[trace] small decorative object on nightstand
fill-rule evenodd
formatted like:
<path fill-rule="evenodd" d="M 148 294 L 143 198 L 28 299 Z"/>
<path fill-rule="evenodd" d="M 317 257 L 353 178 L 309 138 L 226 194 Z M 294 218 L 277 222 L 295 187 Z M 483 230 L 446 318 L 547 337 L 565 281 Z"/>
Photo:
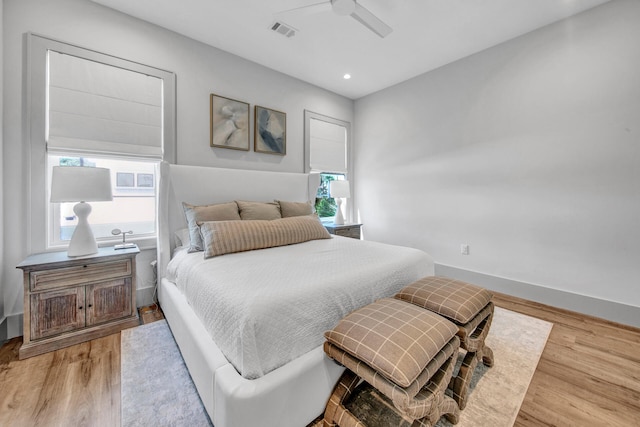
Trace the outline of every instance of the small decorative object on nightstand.
<path fill-rule="evenodd" d="M 133 234 L 133 230 L 127 231 L 123 231 L 117 228 L 111 231 L 112 235 L 116 236 L 118 235 L 122 235 L 123 241 L 122 239 L 122 244 L 118 244 L 114 246 L 114 249 L 117 250 L 131 248 L 137 247 L 135 243 L 127 243 L 126 240 L 126 234 Z"/>
<path fill-rule="evenodd" d="M 330 234 L 359 239 L 361 238 L 361 230 L 362 224 L 339 224 L 329 223 L 324 225 Z"/>
<path fill-rule="evenodd" d="M 136 263 L 135 258 L 139 251 L 137 246 L 116 251 L 113 247 L 100 248 L 96 254 L 80 257 L 70 257 L 64 252 L 56 252 L 35 254 L 28 257 L 16 267 L 24 271 L 24 310 L 23 343 L 19 351 L 19 358 L 22 359 L 115 333 L 123 329 L 139 325 L 136 303 Z"/>

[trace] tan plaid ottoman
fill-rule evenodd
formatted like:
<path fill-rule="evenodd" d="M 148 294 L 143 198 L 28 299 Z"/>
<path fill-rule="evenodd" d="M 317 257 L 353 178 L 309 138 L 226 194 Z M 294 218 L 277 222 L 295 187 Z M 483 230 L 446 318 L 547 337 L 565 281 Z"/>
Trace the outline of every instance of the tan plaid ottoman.
<path fill-rule="evenodd" d="M 461 341 L 461 347 L 467 352 L 459 369 L 450 385 L 454 398 L 458 404 L 460 409 L 464 409 L 471 379 L 478 362 L 482 360 L 485 365 L 489 367 L 493 366 L 494 360 L 493 352 L 485 343 L 485 339 L 489 331 L 495 307 L 491 301 L 493 295 L 485 289 L 468 283 L 444 277 L 427 276 L 407 286 L 398 293 L 395 298 L 411 303 L 441 315 L 455 323 L 458 328 L 457 334 Z"/>
<path fill-rule="evenodd" d="M 346 408 L 346 404 L 359 387 L 367 383 L 381 393 L 386 400 L 380 403 L 397 412 L 413 426 L 432 426 L 444 414 L 454 424 L 458 421 L 459 411 L 457 403 L 445 393 L 452 376 L 459 347 L 458 329 L 456 325 L 439 315 L 406 302 L 392 298 L 385 298 L 354 311 L 341 320 L 335 328 L 325 333 L 324 351 L 328 356 L 347 368 L 334 389 L 325 409 L 324 426 L 335 426 L 348 427 L 363 426 L 374 427 L 376 424 L 366 424 Z"/>

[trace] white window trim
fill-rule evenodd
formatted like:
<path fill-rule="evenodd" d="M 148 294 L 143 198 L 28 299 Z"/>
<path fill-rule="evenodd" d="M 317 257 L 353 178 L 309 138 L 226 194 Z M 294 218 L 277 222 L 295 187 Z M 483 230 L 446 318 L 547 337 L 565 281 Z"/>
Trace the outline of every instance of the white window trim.
<path fill-rule="evenodd" d="M 55 40 L 28 32 L 26 39 L 27 49 L 27 66 L 25 110 L 26 115 L 23 146 L 26 152 L 25 182 L 26 210 L 30 218 L 27 234 L 27 249 L 30 253 L 62 249 L 58 247 L 47 248 L 49 211 L 47 196 L 48 181 L 46 163 L 47 165 L 46 129 L 47 51 L 52 50 L 161 78 L 163 82 L 163 160 L 175 164 L 176 152 L 176 78 L 174 73 Z M 156 236 L 147 238 L 131 239 L 138 242 L 141 248 L 150 248 L 156 246 Z M 102 241 L 98 244 L 111 244 L 118 241 L 117 239 Z"/>
<path fill-rule="evenodd" d="M 353 213 L 356 200 L 355 200 L 353 164 L 352 157 L 352 138 L 351 123 L 346 121 L 317 113 L 308 110 L 304 110 L 304 151 L 305 173 L 319 173 L 344 175 L 345 179 L 349 181 L 351 189 L 351 197 L 346 201 L 345 206 L 346 220 L 351 221 L 354 217 Z M 346 131 L 347 145 L 347 171 L 312 170 L 310 166 L 310 145 L 311 137 L 310 132 L 312 119 L 323 121 L 345 127 Z"/>

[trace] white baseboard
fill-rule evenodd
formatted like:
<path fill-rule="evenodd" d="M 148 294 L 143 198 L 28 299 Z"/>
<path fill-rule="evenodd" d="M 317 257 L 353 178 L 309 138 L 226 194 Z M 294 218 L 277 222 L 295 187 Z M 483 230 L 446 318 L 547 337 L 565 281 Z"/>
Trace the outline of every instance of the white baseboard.
<path fill-rule="evenodd" d="M 436 275 L 446 276 L 478 285 L 494 291 L 556 307 L 565 309 L 640 328 L 640 307 L 633 306 L 545 287 L 489 275 L 446 265 L 436 264 L 435 269 Z"/>
<path fill-rule="evenodd" d="M 136 303 L 138 307 L 148 306 L 154 303 L 155 286 L 151 286 L 153 287 L 148 287 L 136 290 Z"/>
<path fill-rule="evenodd" d="M 19 336 L 23 336 L 23 313 L 8 315 L 0 325 L 0 341 L 13 338 Z"/>
<path fill-rule="evenodd" d="M 0 345 L 2 345 L 8 338 L 7 318 L 3 316 L 0 322 Z"/>

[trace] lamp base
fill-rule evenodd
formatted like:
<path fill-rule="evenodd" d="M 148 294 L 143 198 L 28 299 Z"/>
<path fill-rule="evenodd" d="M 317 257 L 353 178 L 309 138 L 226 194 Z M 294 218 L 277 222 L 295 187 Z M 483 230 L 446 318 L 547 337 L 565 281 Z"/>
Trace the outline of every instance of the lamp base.
<path fill-rule="evenodd" d="M 68 247 L 67 255 L 70 257 L 76 257 L 94 254 L 98 252 L 97 244 L 93 233 L 90 227 L 87 219 L 92 209 L 88 203 L 80 202 L 74 206 L 73 210 L 78 219 L 78 223 L 75 229 Z"/>
<path fill-rule="evenodd" d="M 336 214 L 334 220 L 334 224 L 338 225 L 342 225 L 346 222 L 345 221 L 342 211 L 342 199 L 338 198 L 335 199 L 337 204 Z"/>

